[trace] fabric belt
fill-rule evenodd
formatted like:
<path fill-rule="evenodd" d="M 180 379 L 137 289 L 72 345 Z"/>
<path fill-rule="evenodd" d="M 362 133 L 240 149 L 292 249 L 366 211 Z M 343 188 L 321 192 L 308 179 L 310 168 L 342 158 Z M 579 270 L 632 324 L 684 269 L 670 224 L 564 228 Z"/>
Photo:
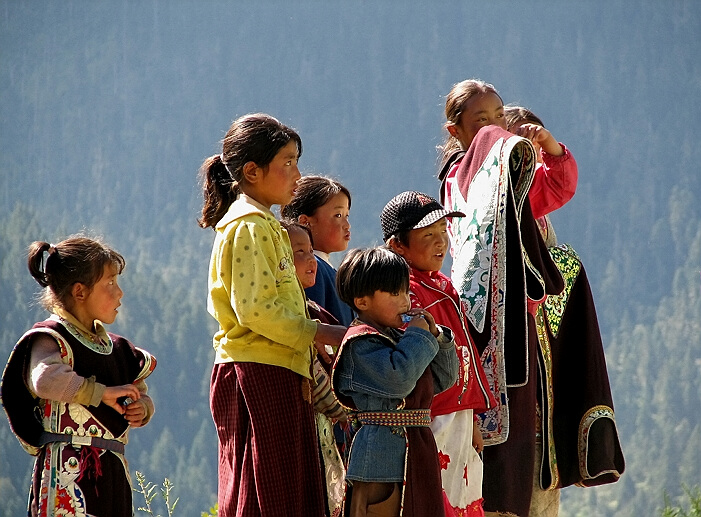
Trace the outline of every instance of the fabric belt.
<path fill-rule="evenodd" d="M 125 451 L 125 447 L 124 443 L 115 440 L 96 437 L 82 436 L 71 434 L 45 432 L 41 435 L 39 445 L 40 447 L 48 443 L 57 442 L 67 443 L 77 447 L 85 446 L 109 450 L 123 455 Z"/>
<path fill-rule="evenodd" d="M 351 417 L 355 419 L 362 424 L 378 425 L 396 427 L 427 427 L 431 425 L 430 409 L 409 409 L 407 410 L 369 411 L 352 412 Z"/>

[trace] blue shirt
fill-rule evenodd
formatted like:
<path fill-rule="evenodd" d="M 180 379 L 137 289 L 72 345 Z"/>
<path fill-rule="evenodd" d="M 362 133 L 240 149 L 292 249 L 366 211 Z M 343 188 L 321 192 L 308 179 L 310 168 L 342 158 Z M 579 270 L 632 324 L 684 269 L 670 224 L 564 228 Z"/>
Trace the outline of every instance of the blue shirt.
<path fill-rule="evenodd" d="M 352 322 L 354 317 L 351 308 L 340 299 L 337 293 L 336 286 L 336 270 L 322 258 L 316 255 L 317 267 L 316 281 L 314 285 L 305 289 L 305 293 L 308 299 L 312 300 L 329 312 L 338 320 L 340 324 L 347 327 Z"/>

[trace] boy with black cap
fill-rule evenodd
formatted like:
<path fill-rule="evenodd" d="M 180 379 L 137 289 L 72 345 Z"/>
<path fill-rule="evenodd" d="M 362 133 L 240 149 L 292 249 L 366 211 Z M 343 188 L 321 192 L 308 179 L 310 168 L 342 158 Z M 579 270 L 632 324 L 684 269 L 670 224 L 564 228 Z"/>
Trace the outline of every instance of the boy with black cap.
<path fill-rule="evenodd" d="M 482 451 L 483 443 L 479 428 L 474 424 L 475 414 L 496 406 L 496 402 L 489 388 L 477 349 L 469 335 L 459 296 L 449 278 L 440 272 L 449 244 L 447 230 L 448 218 L 465 216 L 460 212 L 449 212 L 434 198 L 416 191 L 407 191 L 393 198 L 383 209 L 380 217 L 384 240 L 388 247 L 405 259 L 410 267 L 410 294 L 413 308 L 423 308 L 432 314 L 436 322 L 449 327 L 453 330 L 460 367 L 458 380 L 453 387 L 435 396 L 431 405 L 432 425 L 442 468 L 442 485 L 450 508 L 455 514 L 473 516 L 485 515 L 482 508 L 482 463 L 478 453 Z M 446 515 L 451 514 L 446 507 Z"/>

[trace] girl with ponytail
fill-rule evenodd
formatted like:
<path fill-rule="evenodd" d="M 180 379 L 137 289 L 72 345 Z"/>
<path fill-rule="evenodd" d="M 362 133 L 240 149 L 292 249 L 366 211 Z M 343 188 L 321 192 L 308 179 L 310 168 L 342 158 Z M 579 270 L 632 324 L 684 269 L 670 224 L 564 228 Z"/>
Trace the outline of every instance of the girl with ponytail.
<path fill-rule="evenodd" d="M 300 175 L 297 163 L 302 151 L 301 139 L 294 130 L 266 114 L 249 114 L 235 120 L 224 138 L 221 153 L 206 159 L 200 169 L 204 200 L 199 226 L 216 230 L 209 271 L 208 310 L 220 326 L 213 338 L 215 358 L 210 388 L 210 404 L 219 440 L 219 466 L 218 509 L 220 517 L 252 515 L 323 516 L 325 507 L 310 382 L 312 362 L 317 353 L 329 363 L 325 345 L 337 346 L 345 333 L 345 327 L 321 323 L 308 318 L 304 294 L 296 274 L 289 236 L 271 211 L 272 205 L 285 205 L 292 201 Z"/>

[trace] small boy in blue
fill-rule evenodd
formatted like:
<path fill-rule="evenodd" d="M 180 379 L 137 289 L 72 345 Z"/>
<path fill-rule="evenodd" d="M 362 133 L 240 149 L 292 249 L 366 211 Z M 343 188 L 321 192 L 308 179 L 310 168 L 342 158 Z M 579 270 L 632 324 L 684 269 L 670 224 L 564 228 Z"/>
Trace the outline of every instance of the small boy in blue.
<path fill-rule="evenodd" d="M 434 394 L 445 390 L 457 382 L 458 366 L 452 333 L 447 327 L 437 326 L 431 314 L 422 309 L 411 309 L 409 294 L 409 268 L 404 259 L 384 247 L 350 251 L 339 267 L 337 277 L 338 295 L 357 312 L 358 316 L 348 329 L 337 355 L 332 372 L 332 388 L 340 401 L 351 413 L 350 418 L 358 428 L 351 445 L 346 476 L 349 485 L 346 500 L 346 515 L 421 516 L 443 515 L 443 505 L 440 469 L 435 441 L 430 428 L 430 406 Z M 406 330 L 400 330 L 408 319 Z"/>

